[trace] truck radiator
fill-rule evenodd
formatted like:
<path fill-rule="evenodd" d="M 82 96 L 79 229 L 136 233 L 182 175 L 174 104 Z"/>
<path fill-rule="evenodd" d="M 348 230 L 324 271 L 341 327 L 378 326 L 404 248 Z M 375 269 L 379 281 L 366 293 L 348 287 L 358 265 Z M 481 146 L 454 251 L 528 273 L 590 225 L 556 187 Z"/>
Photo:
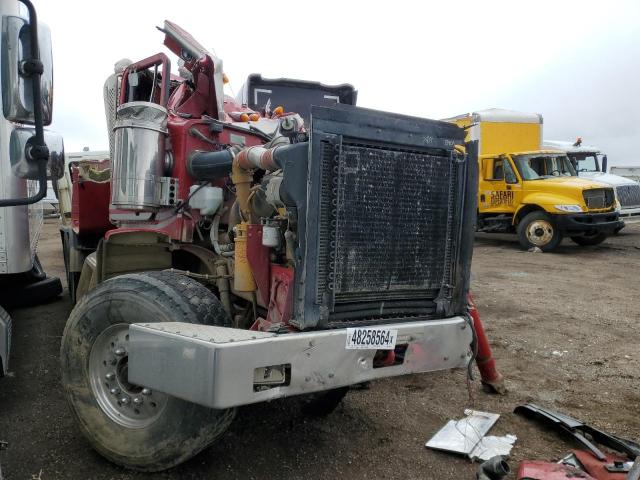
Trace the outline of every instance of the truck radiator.
<path fill-rule="evenodd" d="M 454 124 L 337 104 L 337 106 L 312 106 L 310 138 L 308 144 L 300 143 L 279 150 L 284 173 L 280 193 L 288 208 L 295 213 L 297 247 L 293 312 L 291 323 L 301 330 L 438 319 L 466 313 L 475 222 L 477 178 L 477 141 L 466 144 L 466 154 L 460 153 L 455 146 L 464 145 L 464 131 Z"/>
<path fill-rule="evenodd" d="M 350 140 L 344 137 L 338 151 L 328 142 L 322 150 L 322 168 L 319 236 L 318 275 L 316 302 L 323 303 L 328 297 L 332 305 L 328 322 L 342 323 L 359 319 L 374 321 L 391 317 L 436 314 L 436 298 L 441 294 L 443 287 L 451 284 L 452 267 L 455 263 L 456 239 L 459 224 L 457 206 L 458 165 L 447 152 L 440 155 L 395 147 Z"/>
<path fill-rule="evenodd" d="M 583 190 L 583 196 L 588 209 L 602 209 L 609 208 L 613 207 L 614 201 L 614 193 L 612 188 L 599 188 L 595 189 Z"/>
<path fill-rule="evenodd" d="M 640 185 L 634 184 L 636 185 L 626 185 L 618 186 L 616 189 L 617 196 L 622 208 L 629 208 L 640 207 Z"/>

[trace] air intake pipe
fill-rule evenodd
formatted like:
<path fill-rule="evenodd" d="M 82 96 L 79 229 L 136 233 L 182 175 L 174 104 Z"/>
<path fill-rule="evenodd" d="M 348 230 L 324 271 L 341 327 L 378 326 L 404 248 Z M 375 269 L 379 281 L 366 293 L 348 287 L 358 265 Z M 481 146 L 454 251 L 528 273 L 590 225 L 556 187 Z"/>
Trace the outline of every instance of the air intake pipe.
<path fill-rule="evenodd" d="M 240 168 L 247 171 L 255 169 L 268 170 L 276 170 L 282 168 L 282 162 L 279 158 L 279 154 L 290 146 L 287 139 L 280 136 L 276 145 L 266 146 L 255 146 L 242 148 L 235 146 L 223 150 L 212 152 L 195 151 L 188 157 L 187 166 L 189 175 L 195 179 L 201 181 L 228 176 L 231 172 L 234 163 Z"/>

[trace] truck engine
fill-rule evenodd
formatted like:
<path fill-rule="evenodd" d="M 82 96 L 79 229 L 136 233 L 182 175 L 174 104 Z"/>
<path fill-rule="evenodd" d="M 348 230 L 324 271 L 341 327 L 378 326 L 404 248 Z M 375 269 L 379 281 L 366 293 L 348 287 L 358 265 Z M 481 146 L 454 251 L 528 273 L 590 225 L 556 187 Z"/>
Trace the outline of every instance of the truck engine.
<path fill-rule="evenodd" d="M 479 320 L 469 316 L 469 280 L 476 211 L 477 143 L 464 143 L 465 130 L 449 123 L 355 107 L 356 93 L 351 85 L 327 86 L 319 83 L 251 76 L 237 100 L 224 95 L 223 63 L 172 22 L 164 22 L 165 45 L 181 59 L 180 77 L 171 74 L 170 59 L 162 53 L 128 65 L 105 83 L 111 150 L 111 165 L 71 165 L 74 187 L 72 227 L 61 229 L 70 288 L 76 302 L 61 342 L 63 382 L 70 406 L 84 433 L 98 451 L 116 463 L 141 470 L 160 470 L 178 464 L 207 446 L 229 426 L 237 406 L 293 395 L 304 395 L 327 411 L 338 403 L 350 385 L 387 376 L 454 368 L 467 368 L 474 356 Z M 105 170 L 111 188 L 105 188 Z"/>

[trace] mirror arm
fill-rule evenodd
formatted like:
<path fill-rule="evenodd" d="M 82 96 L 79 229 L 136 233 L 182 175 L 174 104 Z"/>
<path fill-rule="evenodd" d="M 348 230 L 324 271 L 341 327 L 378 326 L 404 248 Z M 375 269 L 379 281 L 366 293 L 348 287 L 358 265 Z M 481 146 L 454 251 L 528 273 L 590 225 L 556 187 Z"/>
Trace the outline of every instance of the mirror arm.
<path fill-rule="evenodd" d="M 24 60 L 21 64 L 21 69 L 25 75 L 34 77 L 32 82 L 33 92 L 35 134 L 31 142 L 27 142 L 26 151 L 27 159 L 38 163 L 38 171 L 39 191 L 34 195 L 29 197 L 0 200 L 0 207 L 27 205 L 35 203 L 43 199 L 47 192 L 47 175 L 46 168 L 49 157 L 49 150 L 44 140 L 44 134 L 41 87 L 41 76 L 43 72 L 43 65 L 40 59 L 38 37 L 38 27 L 36 10 L 30 0 L 18 0 L 27 7 L 29 15 L 31 58 Z"/>

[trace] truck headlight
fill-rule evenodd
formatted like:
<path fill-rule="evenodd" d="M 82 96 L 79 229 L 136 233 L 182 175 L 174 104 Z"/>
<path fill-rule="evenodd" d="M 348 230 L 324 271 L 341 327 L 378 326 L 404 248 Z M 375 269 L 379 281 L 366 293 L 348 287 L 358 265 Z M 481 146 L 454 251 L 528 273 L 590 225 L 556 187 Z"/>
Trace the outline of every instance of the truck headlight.
<path fill-rule="evenodd" d="M 583 211 L 582 207 L 579 205 L 555 205 L 555 209 L 565 212 L 575 213 L 579 213 Z"/>

